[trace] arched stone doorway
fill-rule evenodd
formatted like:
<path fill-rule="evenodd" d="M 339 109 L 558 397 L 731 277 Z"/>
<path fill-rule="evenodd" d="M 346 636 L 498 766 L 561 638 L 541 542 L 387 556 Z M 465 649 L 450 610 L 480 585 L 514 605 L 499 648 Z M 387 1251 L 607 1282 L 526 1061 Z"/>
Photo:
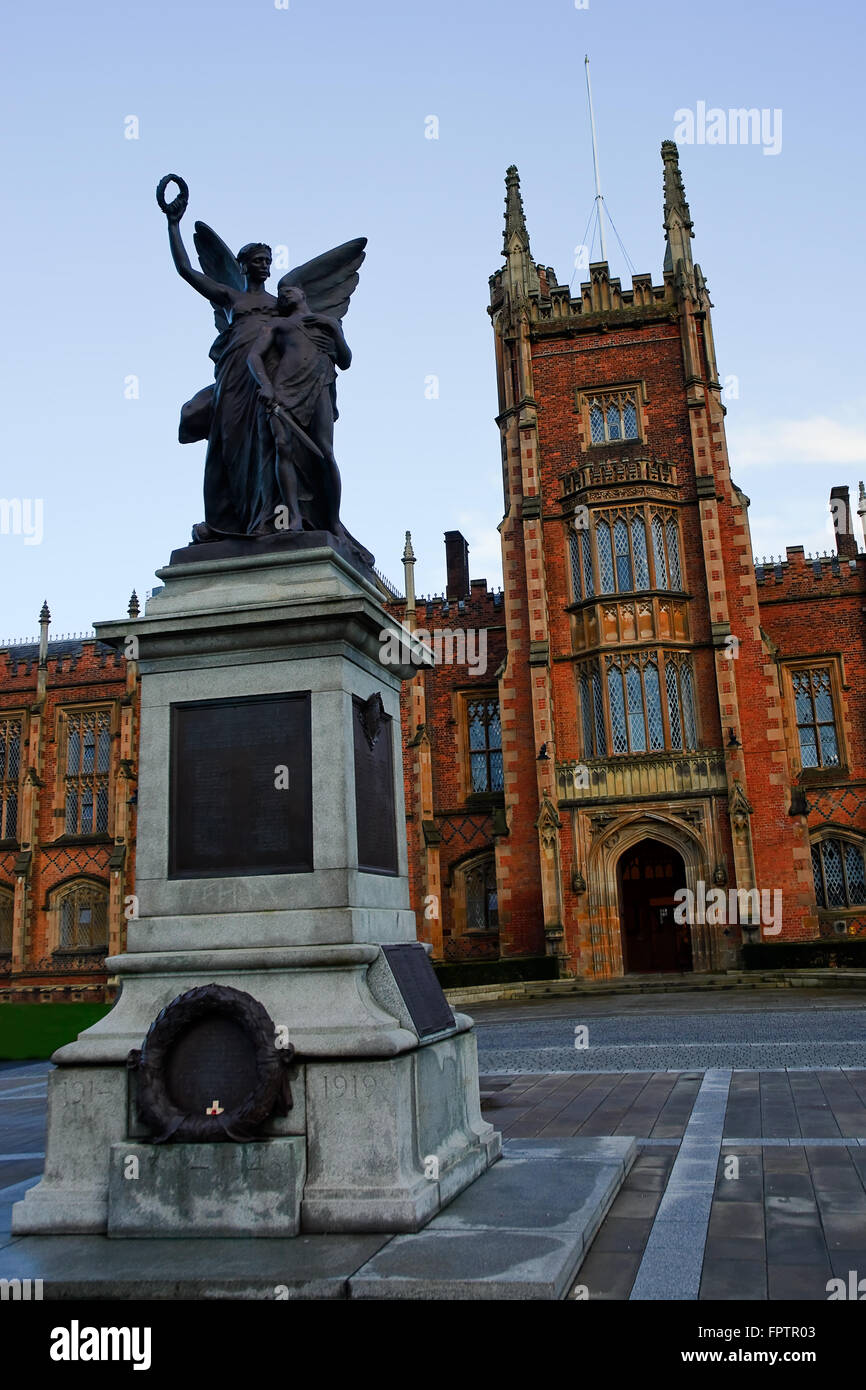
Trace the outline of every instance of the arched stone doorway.
<path fill-rule="evenodd" d="M 682 855 L 669 844 L 655 838 L 646 838 L 638 841 L 622 853 L 618 866 L 622 958 L 624 973 L 669 973 L 693 970 L 691 935 L 688 924 L 678 924 L 674 918 L 676 891 L 686 887 L 686 868 Z"/>

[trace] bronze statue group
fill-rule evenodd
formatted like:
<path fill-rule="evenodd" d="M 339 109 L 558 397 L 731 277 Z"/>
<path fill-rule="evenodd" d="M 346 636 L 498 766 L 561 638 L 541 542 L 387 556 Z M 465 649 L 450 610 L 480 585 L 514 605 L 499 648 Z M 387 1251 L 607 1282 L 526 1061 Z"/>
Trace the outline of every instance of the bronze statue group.
<path fill-rule="evenodd" d="M 194 270 L 179 232 L 188 201 L 188 187 L 178 175 L 166 175 L 157 188 L 157 202 L 167 218 L 170 249 L 178 274 L 212 304 L 218 335 L 210 351 L 216 378 L 182 407 L 179 437 L 182 444 L 207 439 L 204 485 L 205 520 L 193 528 L 194 542 L 308 531 L 327 532 L 368 556 L 344 529 L 339 519 L 341 483 L 332 445 L 336 407 L 336 368 L 347 369 L 352 359 L 341 327 L 365 254 L 366 238 L 352 240 L 299 266 L 280 279 L 275 297 L 264 289 L 271 267 L 271 249 L 263 243 L 247 243 L 235 256 L 217 234 L 201 221 L 195 224 L 194 243 L 202 270 Z M 164 199 L 170 182 L 180 191 L 170 203 Z"/>

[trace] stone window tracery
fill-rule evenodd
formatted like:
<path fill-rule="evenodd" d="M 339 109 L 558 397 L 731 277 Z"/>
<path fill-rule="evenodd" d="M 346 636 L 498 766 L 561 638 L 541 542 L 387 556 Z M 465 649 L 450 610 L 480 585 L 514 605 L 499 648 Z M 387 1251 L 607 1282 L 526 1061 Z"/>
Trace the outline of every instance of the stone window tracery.
<path fill-rule="evenodd" d="M 839 744 L 833 700 L 831 674 L 828 667 L 796 669 L 791 675 L 801 761 L 803 769 L 840 766 Z"/>
<path fill-rule="evenodd" d="M 109 775 L 111 756 L 111 711 L 107 708 L 64 711 L 65 733 L 64 777 L 65 833 L 71 835 L 84 835 L 107 832 L 109 827 Z"/>
<path fill-rule="evenodd" d="M 820 908 L 851 907 L 866 904 L 866 868 L 862 849 L 858 844 L 841 838 L 827 837 L 813 843 L 811 852 L 816 902 Z"/>
<path fill-rule="evenodd" d="M 654 588 L 679 593 L 684 589 L 678 523 L 674 513 L 656 508 L 626 506 L 594 512 L 588 527 L 580 529 L 569 528 L 569 564 L 571 579 L 572 601 L 576 603 L 599 595 L 632 593 Z"/>
<path fill-rule="evenodd" d="M 589 411 L 590 438 L 593 445 L 624 440 L 635 440 L 639 439 L 638 417 L 635 393 L 629 389 L 616 392 L 593 394 L 588 399 Z"/>
<path fill-rule="evenodd" d="M 466 702 L 470 772 L 470 788 L 472 793 L 500 792 L 504 789 L 501 726 L 498 698 L 494 695 L 484 695 Z"/>
<path fill-rule="evenodd" d="M 22 720 L 21 715 L 0 719 L 0 840 L 17 840 L 18 830 L 19 786 L 21 766 Z"/>
<path fill-rule="evenodd" d="M 14 891 L 8 887 L 0 885 L 0 956 L 7 956 L 12 954 L 14 909 Z"/>
<path fill-rule="evenodd" d="M 461 870 L 464 886 L 466 915 L 464 928 L 468 932 L 479 931 L 483 932 L 498 931 L 498 895 L 494 854 L 472 862 Z"/>
<path fill-rule="evenodd" d="M 55 911 L 57 920 L 57 949 L 64 951 L 79 951 L 106 947 L 108 940 L 108 889 L 85 879 L 62 886 L 51 895 L 51 907 Z"/>
<path fill-rule="evenodd" d="M 604 757 L 609 749 L 614 756 L 665 751 L 694 751 L 697 747 L 697 728 L 692 665 L 687 652 L 617 653 L 583 665 L 578 671 L 583 749 L 583 758 Z M 601 669 L 605 673 L 602 687 Z"/>

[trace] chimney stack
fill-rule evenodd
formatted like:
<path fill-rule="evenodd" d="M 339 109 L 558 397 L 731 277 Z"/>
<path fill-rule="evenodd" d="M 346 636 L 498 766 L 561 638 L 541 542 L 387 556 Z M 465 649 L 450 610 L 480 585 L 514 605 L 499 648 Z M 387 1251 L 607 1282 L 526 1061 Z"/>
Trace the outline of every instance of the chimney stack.
<path fill-rule="evenodd" d="M 465 599 L 471 596 L 468 557 L 469 551 L 467 542 L 460 531 L 449 531 L 445 534 L 447 585 L 446 596 L 449 602 Z"/>
<path fill-rule="evenodd" d="M 848 485 L 831 487 L 830 500 L 830 508 L 833 519 L 838 555 L 845 558 L 856 558 L 858 551 L 858 544 L 853 524 Z"/>

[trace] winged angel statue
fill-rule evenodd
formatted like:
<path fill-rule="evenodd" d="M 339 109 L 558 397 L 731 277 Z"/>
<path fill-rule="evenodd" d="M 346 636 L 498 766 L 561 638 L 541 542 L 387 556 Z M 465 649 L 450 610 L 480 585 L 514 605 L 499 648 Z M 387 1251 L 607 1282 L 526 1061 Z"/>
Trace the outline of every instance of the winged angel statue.
<path fill-rule="evenodd" d="M 178 175 L 165 175 L 157 189 L 157 202 L 167 218 L 171 255 L 179 275 L 212 304 L 218 335 L 210 350 L 216 378 L 182 407 L 179 434 L 181 444 L 207 439 L 204 487 L 205 521 L 193 527 L 194 542 L 303 530 L 327 531 L 346 542 L 371 566 L 374 558 L 349 535 L 339 520 L 340 478 L 333 452 L 333 425 L 336 418 L 336 365 L 345 370 L 352 359 L 340 327 L 365 256 L 366 237 L 354 239 L 297 267 L 280 279 L 277 298 L 263 288 L 270 274 L 271 249 L 263 243 L 248 243 L 235 256 L 211 227 L 196 221 L 194 243 L 202 271 L 192 268 L 178 225 L 188 205 L 188 187 Z M 180 191 L 170 203 L 165 200 L 166 187 L 173 182 Z"/>

